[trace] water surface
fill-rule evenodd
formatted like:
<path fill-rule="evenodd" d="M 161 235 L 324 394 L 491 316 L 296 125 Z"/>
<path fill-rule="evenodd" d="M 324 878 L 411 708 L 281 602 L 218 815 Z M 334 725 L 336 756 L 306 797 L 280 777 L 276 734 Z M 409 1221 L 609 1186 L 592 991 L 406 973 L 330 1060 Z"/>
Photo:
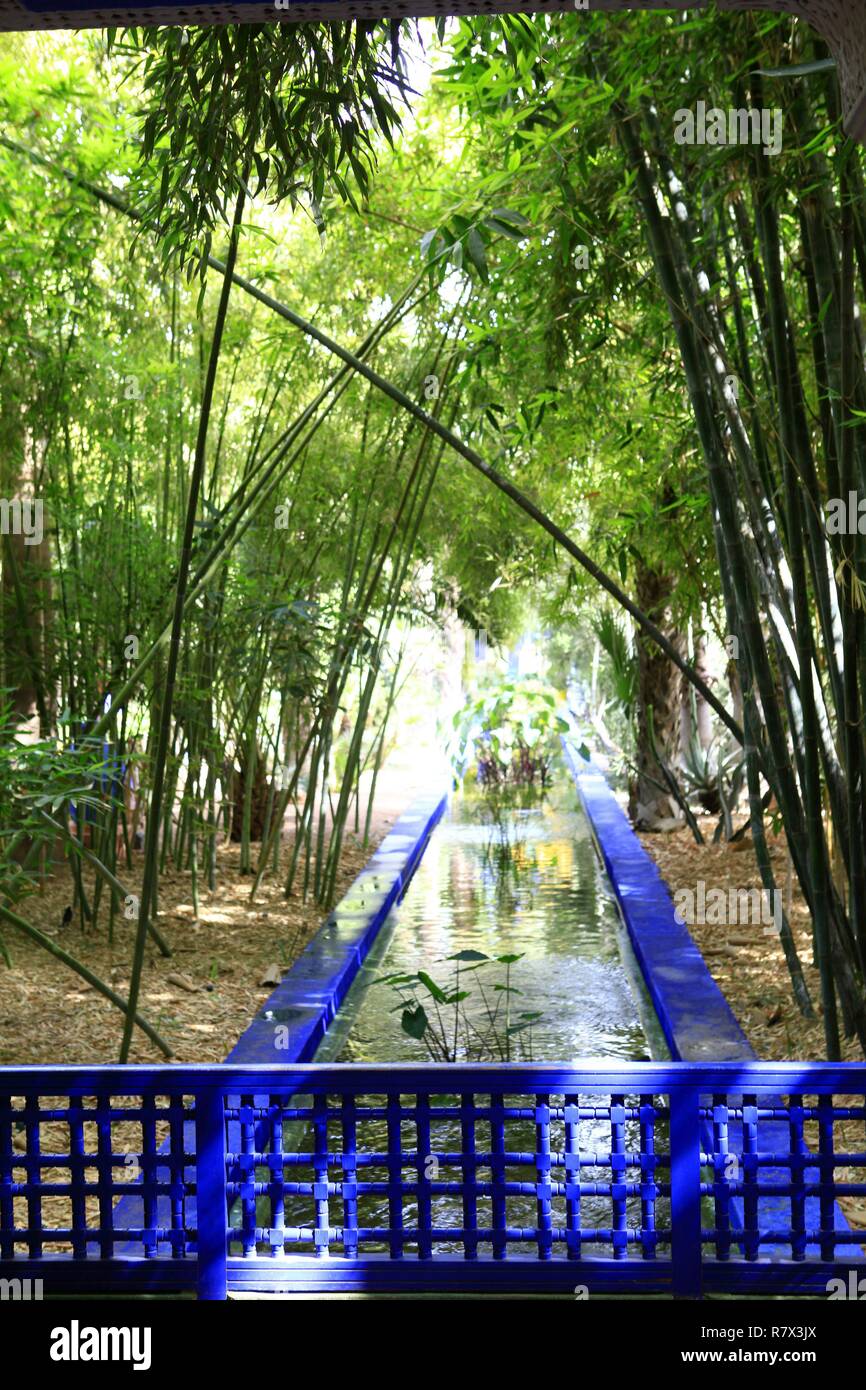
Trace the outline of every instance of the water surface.
<path fill-rule="evenodd" d="M 509 856 L 499 855 L 497 831 L 484 821 L 480 794 L 457 795 L 429 844 L 402 903 L 390 916 L 315 1061 L 384 1062 L 429 1060 L 424 1044 L 402 1032 L 399 1013 L 389 1013 L 398 998 L 377 980 L 384 975 L 424 970 L 443 986 L 452 977 L 448 956 L 470 949 L 494 958 L 506 954 L 523 955 L 513 968 L 512 985 L 522 992 L 512 999 L 512 1012 L 541 1012 L 543 1017 L 532 1029 L 531 1049 L 533 1061 L 571 1061 L 589 1056 L 638 1060 L 667 1055 L 609 886 L 598 859 L 586 818 L 562 773 L 558 783 L 542 805 L 508 817 Z M 486 1007 L 478 983 L 492 1000 L 490 985 L 505 978 L 501 967 L 486 966 L 475 981 L 470 971 L 460 982 L 472 992 L 464 1007 L 479 1028 L 485 1027 Z"/>
<path fill-rule="evenodd" d="M 402 1030 L 397 996 L 378 980 L 385 974 L 425 971 L 443 986 L 449 981 L 449 956 L 468 949 L 490 956 L 521 955 L 510 982 L 522 993 L 512 999 L 511 1010 L 542 1013 L 532 1030 L 531 1060 L 565 1062 L 591 1058 L 638 1060 L 668 1055 L 584 816 L 568 776 L 561 770 L 558 783 L 544 803 L 507 819 L 508 856 L 497 853 L 497 833 L 485 822 L 478 792 L 456 796 L 431 840 L 401 904 L 392 912 L 315 1057 L 316 1062 L 382 1063 L 430 1061 L 425 1045 Z M 460 1118 L 440 1118 L 431 1125 L 430 1154 L 421 1152 L 420 1128 L 408 1117 L 401 1122 L 403 1196 L 397 1202 L 389 1188 L 389 1133 L 385 1118 L 368 1118 L 357 1125 L 357 1179 L 371 1186 L 357 1196 L 357 1224 L 362 1227 L 360 1254 L 402 1249 L 410 1257 L 418 1254 L 418 1240 L 398 1234 L 418 1229 L 421 1172 L 434 1183 L 430 1205 L 434 1252 L 464 1254 L 460 1233 L 467 1216 L 464 1166 L 453 1160 L 464 1150 Z M 611 1255 L 610 1232 L 615 1227 L 635 1236 L 665 1222 L 667 1202 L 644 1209 L 636 1186 L 627 1197 L 616 1197 L 611 1187 L 611 1125 L 603 1097 L 580 1097 L 586 1111 L 575 1130 L 581 1157 L 580 1219 L 587 1253 Z M 504 1209 L 508 1253 L 531 1253 L 537 1240 L 540 1204 L 536 1199 L 536 1131 L 529 1098 L 527 1116 L 506 1121 L 507 1182 L 512 1184 Z M 311 1130 L 299 1122 L 283 1125 L 283 1152 L 297 1152 L 285 1175 L 292 1182 L 274 1195 L 280 1208 L 278 1241 L 284 1226 L 294 1228 L 285 1249 L 312 1253 L 315 1172 L 309 1159 Z M 474 1198 L 476 1214 L 469 1223 L 484 1231 L 477 1252 L 489 1256 L 493 1247 L 492 1167 L 481 1161 L 474 1175 L 488 1194 Z M 485 1030 L 486 1007 L 478 981 L 483 981 L 489 1001 L 497 997 L 489 986 L 505 978 L 500 966 L 486 966 L 478 977 L 465 973 L 460 984 L 472 992 L 463 1006 L 478 1029 Z M 345 1132 L 337 1110 L 327 1120 L 328 1172 L 332 1183 L 355 1171 L 355 1159 L 343 1170 Z M 344 1251 L 339 1227 L 349 1216 L 336 1191 L 328 1206 L 332 1254 Z M 564 1195 L 551 1199 L 555 1255 L 563 1254 L 568 1211 Z M 494 1144 L 491 1122 L 479 1118 L 473 1125 L 476 1155 L 490 1158 Z M 256 1206 L 256 1226 L 273 1229 L 271 1197 L 262 1195 Z M 638 1123 L 629 1119 L 624 1130 L 625 1148 L 635 1156 L 641 1149 Z M 561 1119 L 551 1124 L 551 1151 L 562 1155 L 564 1144 Z M 638 1185 L 647 1155 L 628 1164 L 627 1181 Z M 558 1165 L 550 1175 L 564 1182 L 565 1169 Z M 358 1105 L 383 1105 L 382 1098 L 369 1097 Z M 431 1096 L 434 1106 L 460 1100 Z"/>

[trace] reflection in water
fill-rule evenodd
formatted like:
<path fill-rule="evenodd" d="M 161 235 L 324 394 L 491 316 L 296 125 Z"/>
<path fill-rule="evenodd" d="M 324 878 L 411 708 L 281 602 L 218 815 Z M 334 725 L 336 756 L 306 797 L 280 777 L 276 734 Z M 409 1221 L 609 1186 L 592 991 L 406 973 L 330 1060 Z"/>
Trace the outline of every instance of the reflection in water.
<path fill-rule="evenodd" d="M 493 957 L 511 953 L 524 955 L 514 969 L 513 983 L 520 991 L 519 1010 L 544 1012 L 533 1032 L 533 1060 L 567 1061 L 591 1055 L 636 1059 L 649 1055 L 638 1006 L 620 950 L 618 915 L 604 883 L 587 824 L 568 792 L 559 791 L 538 808 L 515 813 L 512 855 L 504 861 L 491 846 L 491 828 L 480 822 L 477 795 L 457 798 L 430 843 L 405 898 L 382 933 L 381 944 L 356 981 L 342 1012 L 352 1020 L 347 1038 L 327 1040 L 315 1059 L 364 1062 L 427 1061 L 425 1045 L 403 1033 L 390 990 L 372 982 L 384 974 L 425 970 L 440 984 L 450 975 L 447 957 L 469 948 Z M 470 973 L 464 983 L 473 993 L 464 1005 L 471 1018 L 481 1022 L 485 1005 Z M 485 986 L 499 978 L 498 967 L 486 967 L 480 976 Z"/>
<path fill-rule="evenodd" d="M 402 904 L 391 916 L 316 1056 L 316 1062 L 382 1063 L 429 1060 L 423 1042 L 404 1034 L 392 992 L 375 981 L 382 975 L 423 969 L 443 984 L 450 973 L 449 956 L 469 948 L 492 956 L 523 953 L 511 981 L 521 992 L 517 1009 L 544 1013 L 533 1032 L 533 1061 L 575 1061 L 592 1056 L 636 1060 L 664 1054 L 583 816 L 563 775 L 544 805 L 516 813 L 508 832 L 513 852 L 505 860 L 497 851 L 498 838 L 480 820 L 477 794 L 458 797 L 433 836 Z M 418 1175 L 434 1178 L 431 1210 L 434 1252 L 462 1253 L 467 1169 L 454 1159 L 465 1151 L 460 1118 L 435 1120 L 425 1154 L 413 1119 L 401 1123 L 403 1195 L 389 1198 L 387 1120 L 372 1117 L 357 1126 L 357 1179 L 373 1187 L 356 1198 L 361 1254 L 393 1249 L 394 1229 L 410 1232 L 418 1227 Z M 652 1228 L 665 1226 L 665 1204 L 642 1206 L 638 1183 L 652 1183 L 653 1164 L 636 1119 L 628 1119 L 616 1136 L 605 1097 L 571 1097 L 583 1110 L 567 1145 L 563 1119 L 551 1124 L 552 1179 L 565 1182 L 564 1148 L 580 1148 L 581 1163 L 568 1180 L 582 1185 L 579 1209 L 586 1253 L 611 1254 L 610 1233 L 614 1226 L 652 1247 Z M 495 1230 L 508 1229 L 507 1253 L 533 1253 L 539 1233 L 537 1138 L 531 1097 L 519 1101 L 527 1117 L 507 1120 L 500 1181 L 516 1184 L 495 1214 L 494 1167 L 482 1160 L 496 1148 L 490 1119 L 478 1119 L 473 1126 L 478 1168 L 477 1226 L 488 1233 L 477 1246 L 481 1256 L 492 1253 Z M 310 1152 L 310 1128 L 297 1123 L 282 1126 L 284 1153 L 295 1152 L 280 1184 L 280 1226 L 296 1228 L 284 1247 L 292 1253 L 312 1252 L 315 1168 L 301 1155 Z M 328 1180 L 342 1184 L 345 1130 L 334 1111 L 327 1120 Z M 555 1256 L 563 1254 L 569 1208 L 563 1191 L 550 1204 Z M 337 1187 L 328 1214 L 333 1253 L 345 1253 L 339 1229 L 348 1217 Z M 258 1202 L 255 1221 L 265 1250 L 273 1224 L 272 1194 Z M 630 1155 L 619 1177 L 630 1185 L 612 1188 L 611 1150 L 616 1145 Z M 469 975 L 468 1013 L 480 1017 L 485 1004 Z M 418 1253 L 418 1241 L 410 1236 L 398 1244 L 410 1257 Z M 656 1124 L 656 1148 L 666 1149 L 665 1125 Z"/>

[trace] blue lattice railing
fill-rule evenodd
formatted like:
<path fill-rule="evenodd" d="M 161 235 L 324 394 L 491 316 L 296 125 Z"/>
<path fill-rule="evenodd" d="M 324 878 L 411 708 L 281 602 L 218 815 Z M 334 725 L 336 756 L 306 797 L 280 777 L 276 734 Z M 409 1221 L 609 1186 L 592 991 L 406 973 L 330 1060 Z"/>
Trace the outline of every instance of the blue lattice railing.
<path fill-rule="evenodd" d="M 44 1290 L 198 1291 L 199 1297 L 220 1298 L 232 1291 L 493 1290 L 663 1292 L 696 1297 L 701 1291 L 822 1292 L 830 1279 L 865 1266 L 866 1233 L 850 1229 L 844 1207 L 866 1194 L 866 1065 L 604 1063 L 529 1066 L 261 1066 L 0 1068 L 0 1278 L 42 1278 Z"/>

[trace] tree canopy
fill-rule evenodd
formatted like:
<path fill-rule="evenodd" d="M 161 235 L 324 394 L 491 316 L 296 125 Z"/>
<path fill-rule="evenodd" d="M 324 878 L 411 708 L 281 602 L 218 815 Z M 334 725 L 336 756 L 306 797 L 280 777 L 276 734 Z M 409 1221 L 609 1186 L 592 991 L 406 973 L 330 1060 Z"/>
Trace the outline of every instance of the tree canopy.
<path fill-rule="evenodd" d="M 129 1053 L 143 954 L 167 857 L 214 882 L 220 795 L 234 775 L 244 871 L 257 883 L 277 868 L 283 813 L 296 806 L 298 829 L 285 878 L 327 905 L 362 770 L 378 769 L 405 668 L 407 631 L 443 632 L 454 617 L 504 643 L 532 625 L 549 632 L 561 679 L 614 690 L 607 718 L 631 765 L 636 820 L 688 812 L 688 749 L 713 708 L 719 751 L 712 769 L 724 829 L 738 765 L 766 890 L 776 890 L 764 821 L 777 816 L 814 923 L 828 1056 L 838 1056 L 844 1034 L 866 1043 L 863 533 L 830 525 L 831 507 L 866 487 L 866 384 L 859 300 L 866 287 L 863 153 L 841 134 L 837 80 L 817 39 L 786 16 L 689 14 L 505 16 L 421 24 L 350 23 L 111 31 L 103 35 L 5 37 L 0 48 L 0 492 L 44 503 L 44 537 L 4 536 L 2 610 L 7 742 L 27 719 L 44 748 L 74 761 L 48 775 L 49 810 L 66 819 L 75 757 L 105 741 L 107 766 L 137 758 L 150 806 L 123 1057 Z M 9 827 L 0 919 L 18 930 L 40 852 L 57 830 L 31 814 Z M 778 147 L 758 141 L 687 142 L 676 113 L 712 108 L 785 113 Z M 125 813 L 109 796 L 98 814 L 100 863 L 117 879 L 116 833 Z M 813 1010 L 788 923 L 781 940 L 800 1008 Z M 112 923 L 123 898 L 105 879 Z"/>

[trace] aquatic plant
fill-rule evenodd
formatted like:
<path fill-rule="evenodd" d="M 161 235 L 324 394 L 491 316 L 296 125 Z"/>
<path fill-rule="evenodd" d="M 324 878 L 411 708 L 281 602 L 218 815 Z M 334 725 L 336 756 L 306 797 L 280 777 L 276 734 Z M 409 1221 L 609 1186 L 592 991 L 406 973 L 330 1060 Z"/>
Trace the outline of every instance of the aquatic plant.
<path fill-rule="evenodd" d="M 453 717 L 457 740 L 452 762 L 461 775 L 474 766 L 478 783 L 491 799 L 511 791 L 544 790 L 550 782 L 552 760 L 557 750 L 560 735 L 568 731 L 568 722 L 558 713 L 559 699 L 557 693 L 538 680 L 504 681 L 468 701 Z"/>
<path fill-rule="evenodd" d="M 437 1062 L 532 1061 L 532 1029 L 543 1016 L 541 1011 L 522 1011 L 515 1016 L 512 1012 L 512 997 L 522 993 L 511 982 L 512 968 L 523 954 L 506 954 L 493 958 L 474 950 L 464 950 L 446 958 L 454 964 L 449 982 L 441 986 L 425 971 L 390 974 L 373 983 L 387 985 L 398 998 L 392 1012 L 400 1012 L 403 1031 L 424 1045 L 431 1060 Z M 475 974 L 483 1009 L 478 1018 L 471 1017 L 464 1004 L 473 992 L 461 986 L 461 976 Z M 504 981 L 498 980 L 486 989 L 479 972 L 496 963 L 504 968 Z"/>
<path fill-rule="evenodd" d="M 476 810 L 482 823 L 492 828 L 485 852 L 487 858 L 501 869 L 506 869 L 520 840 L 520 822 L 514 812 L 532 808 L 545 793 L 551 781 L 553 759 L 558 751 L 560 735 L 569 729 L 568 721 L 558 712 L 560 701 L 556 692 L 539 680 L 503 681 L 468 701 L 453 719 L 457 737 L 451 759 L 457 778 L 474 772 L 480 795 Z"/>

